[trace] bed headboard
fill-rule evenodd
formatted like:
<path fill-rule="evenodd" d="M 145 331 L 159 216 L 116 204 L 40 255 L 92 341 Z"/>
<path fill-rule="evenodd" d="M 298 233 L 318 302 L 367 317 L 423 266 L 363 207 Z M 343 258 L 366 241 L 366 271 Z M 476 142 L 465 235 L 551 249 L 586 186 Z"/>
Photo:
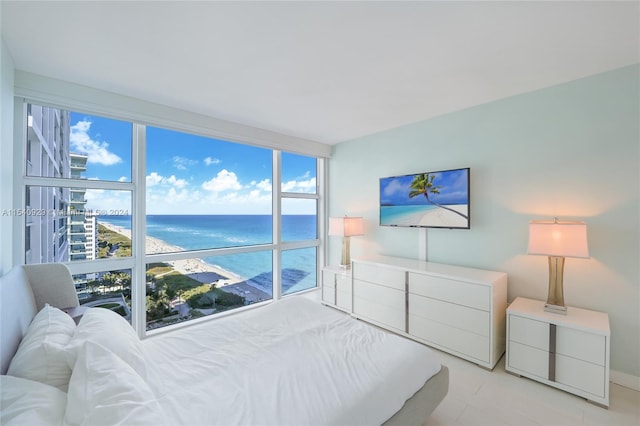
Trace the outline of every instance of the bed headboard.
<path fill-rule="evenodd" d="M 33 292 L 24 268 L 21 266 L 16 266 L 5 275 L 0 278 L 0 349 L 1 373 L 5 374 L 12 359 L 28 327 L 37 311 Z"/>

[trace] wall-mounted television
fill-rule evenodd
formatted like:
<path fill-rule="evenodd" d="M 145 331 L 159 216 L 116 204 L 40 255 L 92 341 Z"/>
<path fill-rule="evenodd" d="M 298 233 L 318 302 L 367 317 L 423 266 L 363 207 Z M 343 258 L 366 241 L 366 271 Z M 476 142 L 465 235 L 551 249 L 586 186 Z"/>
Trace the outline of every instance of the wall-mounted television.
<path fill-rule="evenodd" d="M 385 226 L 466 229 L 470 229 L 470 168 L 465 168 L 457 169 L 419 173 L 408 175 L 380 178 L 380 225 Z"/>

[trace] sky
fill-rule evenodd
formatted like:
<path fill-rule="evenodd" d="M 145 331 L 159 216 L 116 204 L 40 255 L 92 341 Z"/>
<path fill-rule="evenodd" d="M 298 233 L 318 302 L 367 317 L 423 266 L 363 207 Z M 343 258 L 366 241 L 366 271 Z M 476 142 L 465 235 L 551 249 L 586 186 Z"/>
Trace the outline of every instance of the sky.
<path fill-rule="evenodd" d="M 147 126 L 146 137 L 146 214 L 271 214 L 272 170 L 272 150 L 234 143 Z M 71 112 L 70 139 L 71 151 L 88 154 L 87 169 L 83 176 L 89 179 L 132 182 L 132 123 Z M 282 153 L 282 191 L 287 192 L 316 192 L 316 158 L 288 153 Z M 129 191 L 100 190 L 87 190 L 87 209 L 131 212 L 131 195 Z M 283 204 L 283 214 L 316 214 L 316 204 L 314 200 L 285 200 Z"/>
<path fill-rule="evenodd" d="M 429 199 L 439 204 L 468 204 L 468 176 L 467 169 L 456 169 L 458 170 L 442 171 L 429 174 L 435 175 L 433 182 L 433 186 L 439 186 L 440 194 L 433 194 L 429 193 Z M 384 178 L 380 180 L 380 203 L 386 205 L 425 205 L 429 203 L 424 195 L 420 195 L 409 199 L 410 185 L 415 175 L 407 175 L 403 176 Z"/>

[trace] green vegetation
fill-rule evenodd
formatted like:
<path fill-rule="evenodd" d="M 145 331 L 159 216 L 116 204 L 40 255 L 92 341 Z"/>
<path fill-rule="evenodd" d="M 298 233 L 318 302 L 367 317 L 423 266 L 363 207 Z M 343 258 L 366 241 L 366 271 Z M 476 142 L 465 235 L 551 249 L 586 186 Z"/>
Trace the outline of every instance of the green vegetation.
<path fill-rule="evenodd" d="M 161 262 L 157 263 L 152 263 L 147 265 L 147 269 L 146 271 L 147 275 L 150 275 L 154 277 L 160 274 L 167 273 L 173 270 L 173 268 L 169 264 Z"/>
<path fill-rule="evenodd" d="M 112 309 L 121 306 L 119 303 L 104 303 L 106 304 L 95 305 L 95 307 L 98 307 L 108 309 Z"/>
<path fill-rule="evenodd" d="M 126 236 L 110 230 L 102 225 L 98 224 L 98 258 L 106 258 L 111 256 L 118 257 L 129 257 L 132 255 L 131 240 Z"/>
<path fill-rule="evenodd" d="M 193 318 L 205 315 L 197 309 L 213 309 L 217 311 L 225 310 L 245 305 L 245 298 L 241 296 L 218 289 L 215 285 L 204 284 L 188 276 L 175 271 L 170 264 L 162 262 L 147 264 L 146 277 L 147 282 L 146 291 L 146 316 L 149 323 L 160 321 L 164 323 L 174 323 L 177 319 L 177 312 L 172 303 L 181 303 L 175 299 L 181 299 L 189 305 L 189 316 Z M 131 256 L 131 241 L 128 237 L 110 230 L 99 223 L 98 228 L 98 258 Z M 128 274 L 115 271 L 106 274 L 99 280 L 86 283 L 94 295 L 90 300 L 95 300 L 100 291 L 100 295 L 122 293 L 126 298 L 130 298 L 131 278 Z M 125 315 L 124 308 L 113 303 L 104 303 L 103 307 Z"/>

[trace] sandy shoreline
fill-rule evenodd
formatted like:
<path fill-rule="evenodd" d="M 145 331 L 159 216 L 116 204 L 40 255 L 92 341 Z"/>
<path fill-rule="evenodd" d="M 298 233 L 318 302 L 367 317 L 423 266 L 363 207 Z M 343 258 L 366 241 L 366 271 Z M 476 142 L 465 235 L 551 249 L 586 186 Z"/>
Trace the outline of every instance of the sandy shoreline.
<path fill-rule="evenodd" d="M 467 223 L 466 219 L 457 214 L 442 208 L 437 207 L 426 212 L 420 212 L 407 215 L 397 219 L 398 224 L 409 226 L 426 226 L 453 227 L 464 227 Z M 468 216 L 468 205 L 447 205 L 444 206 Z"/>
<path fill-rule="evenodd" d="M 271 295 L 247 283 L 246 279 L 232 272 L 211 264 L 207 263 L 200 259 L 183 259 L 185 260 L 166 261 L 175 271 L 194 279 L 204 284 L 210 284 L 215 283 L 218 288 L 224 288 L 224 290 L 241 296 L 251 303 L 258 301 L 271 299 Z M 183 248 L 169 244 L 162 240 L 152 237 L 146 236 L 146 253 L 151 254 L 181 252 L 185 250 Z M 127 229 L 104 222 L 99 222 L 99 224 L 112 231 L 131 239 L 131 231 Z"/>

